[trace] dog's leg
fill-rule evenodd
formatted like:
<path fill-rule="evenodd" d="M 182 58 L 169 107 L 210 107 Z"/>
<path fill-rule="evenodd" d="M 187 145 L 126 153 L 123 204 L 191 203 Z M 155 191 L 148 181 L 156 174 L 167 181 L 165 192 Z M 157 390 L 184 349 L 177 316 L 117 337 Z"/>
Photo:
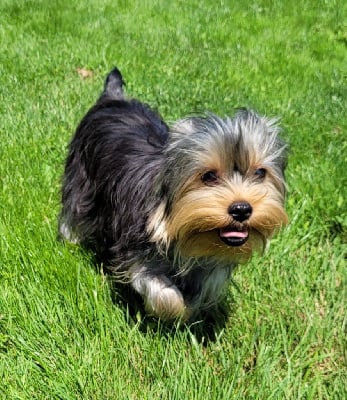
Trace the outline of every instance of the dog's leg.
<path fill-rule="evenodd" d="M 146 310 L 149 314 L 156 316 L 164 320 L 171 320 L 178 319 L 187 320 L 191 314 L 185 302 L 182 294 L 176 286 L 166 275 L 162 274 L 156 275 L 148 271 L 147 267 L 142 267 L 131 274 L 131 286 L 143 297 Z"/>

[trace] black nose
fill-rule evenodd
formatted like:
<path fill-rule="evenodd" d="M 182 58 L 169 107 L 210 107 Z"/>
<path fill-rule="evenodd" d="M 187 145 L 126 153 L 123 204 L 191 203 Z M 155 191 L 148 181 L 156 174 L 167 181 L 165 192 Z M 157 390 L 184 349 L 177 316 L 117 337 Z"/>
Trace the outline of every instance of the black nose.
<path fill-rule="evenodd" d="M 239 222 L 242 222 L 246 220 L 250 217 L 252 213 L 252 209 L 251 205 L 247 202 L 236 202 L 232 204 L 228 207 L 228 212 L 234 219 L 235 220 Z"/>

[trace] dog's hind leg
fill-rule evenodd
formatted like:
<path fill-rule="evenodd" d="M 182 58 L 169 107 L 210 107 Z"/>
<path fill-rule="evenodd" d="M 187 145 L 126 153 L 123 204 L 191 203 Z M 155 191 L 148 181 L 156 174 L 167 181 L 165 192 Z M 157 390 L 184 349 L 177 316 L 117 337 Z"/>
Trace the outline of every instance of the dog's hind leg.
<path fill-rule="evenodd" d="M 73 244 L 79 244 L 80 240 L 77 235 L 72 229 L 70 225 L 60 217 L 59 225 L 58 238 L 65 241 L 69 242 Z"/>

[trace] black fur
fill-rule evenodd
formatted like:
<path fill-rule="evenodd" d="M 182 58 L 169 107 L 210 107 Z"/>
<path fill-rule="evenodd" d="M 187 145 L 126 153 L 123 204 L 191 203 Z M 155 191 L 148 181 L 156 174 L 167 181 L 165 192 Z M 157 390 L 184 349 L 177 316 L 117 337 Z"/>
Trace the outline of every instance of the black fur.
<path fill-rule="evenodd" d="M 163 160 L 163 149 L 168 138 L 168 127 L 159 115 L 148 106 L 135 100 L 126 101 L 121 97 L 123 80 L 119 72 L 116 68 L 109 75 L 105 83 L 105 89 L 95 106 L 90 109 L 79 125 L 70 146 L 65 168 L 62 197 L 63 208 L 60 220 L 67 223 L 84 245 L 93 249 L 101 260 L 112 270 L 112 266 L 117 265 L 117 271 L 121 272 L 121 265 L 127 270 L 127 265 L 123 265 L 126 259 L 130 264 L 134 255 L 141 251 L 144 255 L 150 253 L 152 247 L 149 243 L 145 228 L 148 216 L 158 204 L 159 199 L 153 198 L 155 177 L 159 174 Z"/>

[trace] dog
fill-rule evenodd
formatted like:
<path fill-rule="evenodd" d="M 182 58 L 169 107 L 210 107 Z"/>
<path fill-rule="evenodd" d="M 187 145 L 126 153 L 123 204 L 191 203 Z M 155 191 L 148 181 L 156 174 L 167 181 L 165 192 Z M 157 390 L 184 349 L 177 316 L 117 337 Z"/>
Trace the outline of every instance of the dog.
<path fill-rule="evenodd" d="M 263 251 L 268 241 L 288 220 L 284 207 L 286 188 L 284 175 L 287 159 L 287 145 L 279 136 L 280 129 L 276 119 L 269 119 L 246 109 L 237 110 L 233 117 L 221 118 L 211 113 L 187 117 L 177 122 L 170 128 L 156 111 L 138 100 L 125 98 L 123 77 L 116 67 L 107 76 L 102 94 L 80 123 L 70 144 L 65 166 L 62 189 L 62 209 L 59 221 L 59 232 L 64 239 L 92 250 L 115 280 L 130 286 L 142 298 L 146 312 L 164 321 L 195 321 L 214 314 L 225 297 L 226 289 L 233 269 L 237 264 L 248 261 L 254 251 Z"/>

